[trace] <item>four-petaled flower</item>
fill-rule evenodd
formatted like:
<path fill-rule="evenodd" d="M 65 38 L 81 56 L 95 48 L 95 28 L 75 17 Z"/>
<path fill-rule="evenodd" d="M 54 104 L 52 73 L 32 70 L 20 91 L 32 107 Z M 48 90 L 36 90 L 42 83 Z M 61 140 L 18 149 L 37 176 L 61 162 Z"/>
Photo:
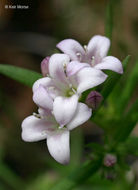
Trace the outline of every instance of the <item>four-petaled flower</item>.
<path fill-rule="evenodd" d="M 121 74 L 123 73 L 123 70 L 121 62 L 115 57 L 111 56 L 107 56 L 108 51 L 110 46 L 110 40 L 106 37 L 98 35 L 95 35 L 89 42 L 87 46 L 85 44 L 84 48 L 82 47 L 80 43 L 73 39 L 66 39 L 57 44 L 57 49 L 58 47 L 61 51 L 70 56 L 71 60 L 75 61 L 74 62 L 74 65 L 80 62 L 85 66 L 87 67 L 90 66 L 96 69 L 104 70 L 105 69 L 114 71 Z"/>
<path fill-rule="evenodd" d="M 86 105 L 82 103 L 78 103 L 76 102 L 75 108 L 73 112 L 71 111 L 70 102 L 67 102 L 67 100 L 63 98 L 59 97 L 56 98 L 56 101 L 53 101 L 52 97 L 49 95 L 47 90 L 41 85 L 35 91 L 33 95 L 34 102 L 39 106 L 38 113 L 38 114 L 34 113 L 33 115 L 26 118 L 22 123 L 22 138 L 24 141 L 33 142 L 45 139 L 47 139 L 47 143 L 48 149 L 52 157 L 58 162 L 62 164 L 66 164 L 69 162 L 70 156 L 69 135 L 69 131 L 80 125 L 89 119 L 91 115 L 92 110 Z M 77 99 L 77 98 L 76 94 L 70 98 L 73 99 Z M 66 104 L 66 107 L 62 106 L 62 103 Z"/>
<path fill-rule="evenodd" d="M 74 66 L 74 62 L 70 62 L 70 59 L 68 55 L 64 54 L 55 54 L 53 55 L 52 55 L 49 61 L 49 77 L 45 77 L 38 80 L 34 83 L 33 87 L 33 91 L 37 91 L 36 90 L 41 84 L 45 88 L 53 99 L 54 101 L 55 107 L 61 106 L 61 109 L 65 111 L 65 107 L 67 111 L 69 109 L 71 110 L 70 114 L 74 114 L 74 110 L 76 110 L 77 104 L 81 93 L 90 88 L 92 88 L 102 83 L 106 80 L 107 76 L 102 71 L 91 68 L 83 68 L 79 62 L 76 66 Z M 67 119 L 70 116 L 66 115 Z M 61 120 L 64 120 L 62 119 L 62 114 L 61 116 Z M 64 122 L 60 124 L 64 124 Z"/>

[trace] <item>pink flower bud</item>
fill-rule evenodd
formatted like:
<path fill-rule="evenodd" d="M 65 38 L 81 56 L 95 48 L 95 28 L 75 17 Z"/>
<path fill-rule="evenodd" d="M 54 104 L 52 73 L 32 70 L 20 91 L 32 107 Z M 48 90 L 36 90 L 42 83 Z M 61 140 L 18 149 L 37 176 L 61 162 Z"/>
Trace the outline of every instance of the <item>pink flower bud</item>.
<path fill-rule="evenodd" d="M 41 65 L 41 70 L 42 74 L 44 77 L 48 75 L 46 74 L 49 74 L 49 62 L 50 56 L 48 56 L 42 60 Z"/>
<path fill-rule="evenodd" d="M 90 107 L 94 109 L 94 110 L 97 109 L 103 98 L 101 94 L 99 92 L 95 91 L 91 91 L 88 95 L 86 99 L 86 104 Z"/>
<path fill-rule="evenodd" d="M 111 167 L 116 164 L 117 160 L 117 157 L 114 155 L 110 154 L 106 154 L 104 158 L 104 165 L 107 167 Z"/>

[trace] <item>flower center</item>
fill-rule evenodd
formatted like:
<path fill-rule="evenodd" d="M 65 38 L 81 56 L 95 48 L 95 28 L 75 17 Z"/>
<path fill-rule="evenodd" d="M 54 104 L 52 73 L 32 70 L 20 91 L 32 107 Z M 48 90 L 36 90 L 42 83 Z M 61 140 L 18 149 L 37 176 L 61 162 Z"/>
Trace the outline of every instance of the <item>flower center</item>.
<path fill-rule="evenodd" d="M 64 125 L 60 125 L 59 127 L 58 125 L 58 129 L 60 129 L 64 128 Z"/>
<path fill-rule="evenodd" d="M 84 47 L 84 49 L 85 53 L 83 54 L 79 52 L 76 53 L 76 57 L 77 56 L 79 61 L 81 62 L 85 62 L 91 64 L 89 65 L 94 66 L 95 62 L 95 57 L 94 56 L 90 57 L 88 53 L 88 49 L 87 45 L 82 46 Z"/>
<path fill-rule="evenodd" d="M 82 54 L 79 52 L 77 52 L 76 55 L 78 58 L 81 63 L 82 58 Z"/>
<path fill-rule="evenodd" d="M 64 61 L 63 66 L 64 72 L 67 77 L 67 75 L 66 70 L 67 66 L 65 62 Z"/>
<path fill-rule="evenodd" d="M 85 54 L 89 53 L 88 52 L 88 48 L 87 45 L 84 45 Z"/>
<path fill-rule="evenodd" d="M 91 59 L 91 63 L 90 63 L 92 67 L 95 65 L 95 56 L 92 56 Z"/>
<path fill-rule="evenodd" d="M 69 87 L 65 94 L 66 97 L 70 97 L 75 94 L 77 93 L 76 89 L 75 89 L 71 83 L 70 82 Z"/>
<path fill-rule="evenodd" d="M 79 61 L 82 62 L 83 56 L 80 52 L 77 52 L 76 55 L 77 56 Z M 87 45 L 84 45 L 85 55 L 86 56 L 88 52 L 88 50 Z"/>
<path fill-rule="evenodd" d="M 34 113 L 33 112 L 33 116 L 34 116 L 39 119 L 42 119 L 43 118 L 40 114 Z"/>

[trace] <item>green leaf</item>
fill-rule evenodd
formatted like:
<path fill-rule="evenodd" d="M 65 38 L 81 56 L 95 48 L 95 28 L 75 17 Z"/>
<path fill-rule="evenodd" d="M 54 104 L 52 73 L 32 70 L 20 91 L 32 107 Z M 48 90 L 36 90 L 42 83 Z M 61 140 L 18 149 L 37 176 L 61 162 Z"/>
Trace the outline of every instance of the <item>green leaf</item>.
<path fill-rule="evenodd" d="M 75 129 L 73 132 L 72 130 L 71 137 L 71 158 L 69 166 L 70 164 L 70 168 L 74 168 L 76 166 L 80 165 L 82 156 L 83 154 L 84 142 L 84 138 L 83 134 L 84 135 L 81 128 L 79 128 Z"/>
<path fill-rule="evenodd" d="M 37 72 L 22 68 L 15 66 L 4 64 L 0 64 L 0 73 L 6 76 L 23 84 L 27 86 L 32 87 L 33 83 L 37 80 L 42 77 L 42 75 L 38 73 Z"/>
<path fill-rule="evenodd" d="M 101 104 L 102 106 L 103 104 L 116 85 L 119 82 L 120 78 L 124 75 L 122 74 L 114 73 L 111 71 L 108 75 L 108 77 L 105 82 L 104 82 L 102 91 L 100 92 L 103 97 L 103 100 Z M 97 88 L 94 88 L 90 89 L 84 92 L 81 97 L 80 100 L 80 101 L 84 102 L 86 98 L 91 91 L 96 90 L 98 91 Z M 122 63 L 124 72 L 125 72 L 129 61 L 131 56 L 129 54 L 123 61 Z"/>
<path fill-rule="evenodd" d="M 86 145 L 86 147 L 91 148 L 93 151 L 94 152 L 98 153 L 103 154 L 104 150 L 104 147 L 101 145 L 97 143 L 90 143 Z"/>
<path fill-rule="evenodd" d="M 38 175 L 39 176 L 35 178 L 30 182 L 32 183 L 28 184 L 26 189 L 24 190 L 47 190 L 52 188 L 53 184 L 55 184 L 57 180 L 57 176 L 55 175 L 54 177 L 54 174 L 51 178 L 51 174 L 48 173 L 50 172 L 46 172 L 46 173 Z"/>
<path fill-rule="evenodd" d="M 105 23 L 105 36 L 109 38 L 112 44 L 112 37 L 113 33 L 114 21 L 115 9 L 117 8 L 118 10 L 118 7 L 117 7 L 119 3 L 120 0 L 109 0 L 106 8 Z M 108 55 L 110 55 L 111 51 L 111 45 L 108 53 Z"/>
<path fill-rule="evenodd" d="M 78 185 L 82 184 L 85 181 L 90 177 L 95 174 L 95 173 L 100 167 L 102 163 L 102 159 L 100 158 L 97 159 L 92 161 L 90 161 L 86 163 L 82 166 L 70 173 L 70 175 L 63 179 L 52 188 L 49 190 L 63 190 L 61 189 L 67 190 L 71 190 Z"/>
<path fill-rule="evenodd" d="M 103 99 L 100 105 L 100 107 L 101 107 L 104 103 L 115 87 L 123 75 L 124 74 L 120 74 L 111 72 L 108 76 L 108 77 L 104 84 L 103 84 L 104 86 L 101 92 L 100 92 L 103 97 Z M 126 69 L 129 61 L 130 59 L 130 55 L 129 55 L 123 60 L 122 65 L 123 63 L 123 67 L 124 73 Z M 92 115 L 91 120 L 93 120 L 96 114 L 97 115 L 98 115 L 99 118 L 98 112 L 99 114 L 101 110 L 100 108 L 99 108 L 96 112 L 93 112 L 93 117 Z M 98 118 L 95 121 L 98 119 L 99 120 Z"/>
<path fill-rule="evenodd" d="M 114 138 L 116 143 L 114 144 L 125 141 L 128 137 L 134 128 L 138 120 L 138 100 L 136 100 L 129 111 L 128 112 L 123 118 L 122 116 L 122 120 L 120 122 L 119 126 L 118 126 L 116 131 L 115 136 Z"/>
<path fill-rule="evenodd" d="M 129 137 L 126 142 L 125 145 L 125 146 L 127 153 L 128 153 L 138 156 L 138 137 Z"/>
<path fill-rule="evenodd" d="M 110 0 L 107 6 L 106 10 L 105 25 L 105 35 L 111 40 L 112 40 L 112 36 L 113 26 L 113 0 Z"/>
<path fill-rule="evenodd" d="M 101 92 L 101 93 L 104 98 L 102 103 L 103 103 L 112 91 L 117 83 L 118 83 L 120 79 L 123 75 L 122 75 L 115 73 L 111 73 L 108 77 L 104 85 L 104 87 L 102 91 Z M 125 71 L 127 66 L 130 59 L 130 55 L 129 55 L 123 60 L 122 64 L 123 64 L 124 73 Z"/>
<path fill-rule="evenodd" d="M 137 61 L 132 71 L 129 75 L 126 82 L 120 95 L 118 101 L 117 106 L 117 110 L 118 110 L 120 115 L 122 114 L 128 104 L 129 101 L 131 97 L 134 90 L 138 83 L 138 63 Z"/>

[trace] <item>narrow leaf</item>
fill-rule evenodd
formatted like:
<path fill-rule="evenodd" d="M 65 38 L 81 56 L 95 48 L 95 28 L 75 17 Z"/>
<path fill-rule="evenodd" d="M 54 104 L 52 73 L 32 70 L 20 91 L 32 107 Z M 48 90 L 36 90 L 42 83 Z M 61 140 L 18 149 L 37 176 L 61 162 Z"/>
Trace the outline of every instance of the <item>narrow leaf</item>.
<path fill-rule="evenodd" d="M 102 100 L 101 106 L 105 101 L 106 99 L 112 91 L 116 85 L 119 81 L 120 79 L 123 75 L 122 73 L 122 75 L 117 73 L 113 73 L 112 70 L 109 75 L 108 73 L 108 77 L 106 81 L 104 82 L 102 91 L 100 92 L 103 97 L 103 102 Z M 80 101 L 84 102 L 85 101 L 87 97 L 90 92 L 96 90 L 98 91 L 98 88 L 93 88 L 91 89 L 90 89 L 82 93 L 82 95 L 80 99 Z M 129 55 L 123 60 L 122 65 L 123 63 L 123 67 L 124 73 L 126 69 L 131 56 Z"/>
<path fill-rule="evenodd" d="M 62 189 L 67 190 L 71 190 L 78 185 L 82 184 L 85 181 L 90 177 L 95 174 L 95 173 L 100 167 L 102 163 L 102 159 L 101 158 L 96 160 L 90 161 L 86 163 L 82 166 L 77 169 L 73 172 L 67 177 L 61 180 L 60 181 L 57 185 L 53 187 L 55 188 L 51 188 L 51 190 L 60 190 Z"/>
<path fill-rule="evenodd" d="M 101 92 L 101 93 L 104 98 L 103 102 L 105 101 L 108 96 L 112 91 L 117 83 L 118 83 L 120 79 L 123 75 L 122 75 L 115 73 L 111 73 L 108 77 L 104 85 L 104 87 L 102 91 Z M 127 65 L 130 59 L 130 55 L 129 55 L 123 60 L 122 64 L 123 64 L 124 73 L 125 72 Z"/>
<path fill-rule="evenodd" d="M 83 133 L 81 128 L 78 128 L 72 132 L 71 135 L 71 158 L 69 167 L 71 168 L 75 168 L 73 167 L 80 165 L 81 160 L 83 152 L 84 145 L 84 141 L 83 137 L 84 139 Z M 77 138 L 77 142 L 76 140 Z"/>
<path fill-rule="evenodd" d="M 99 115 L 97 114 L 100 113 L 101 109 L 100 109 L 101 107 L 104 103 L 115 87 L 116 85 L 119 81 L 123 75 L 119 75 L 121 74 L 111 72 L 111 74 L 109 74 L 107 79 L 103 85 L 103 88 L 101 92 L 100 92 L 103 98 L 103 99 L 98 110 L 95 112 L 93 112 L 93 114 L 91 118 L 91 120 L 94 120 L 95 115 Z M 130 55 L 129 55 L 123 60 L 122 65 L 123 63 L 123 67 L 124 73 L 126 69 L 130 58 Z M 98 119 L 99 121 L 98 117 L 96 120 Z"/>
<path fill-rule="evenodd" d="M 107 6 L 106 10 L 105 25 L 105 35 L 111 40 L 112 40 L 112 36 L 113 26 L 113 0 L 110 0 Z"/>
<path fill-rule="evenodd" d="M 42 77 L 42 75 L 38 73 L 37 72 L 22 68 L 19 67 L 6 64 L 0 64 L 0 73 L 6 76 L 23 84 L 27 86 L 32 87 L 33 83 L 38 79 Z"/>
<path fill-rule="evenodd" d="M 129 137 L 126 142 L 125 146 L 128 153 L 138 156 L 138 137 Z"/>
<path fill-rule="evenodd" d="M 132 71 L 129 75 L 125 84 L 118 100 L 118 104 L 116 105 L 118 105 L 117 110 L 119 111 L 120 115 L 122 114 L 128 104 L 129 101 L 131 97 L 134 90 L 138 83 L 138 62 L 137 62 Z"/>
<path fill-rule="evenodd" d="M 122 142 L 126 140 L 134 128 L 138 120 L 138 100 L 136 100 L 134 104 L 133 104 L 131 108 L 128 112 L 124 117 L 123 116 L 121 121 L 120 122 L 122 123 L 120 123 L 118 128 L 117 129 L 115 134 L 115 138 L 114 138 L 116 143 Z"/>

